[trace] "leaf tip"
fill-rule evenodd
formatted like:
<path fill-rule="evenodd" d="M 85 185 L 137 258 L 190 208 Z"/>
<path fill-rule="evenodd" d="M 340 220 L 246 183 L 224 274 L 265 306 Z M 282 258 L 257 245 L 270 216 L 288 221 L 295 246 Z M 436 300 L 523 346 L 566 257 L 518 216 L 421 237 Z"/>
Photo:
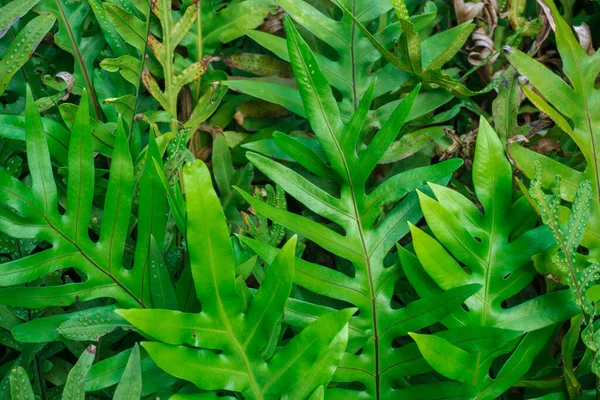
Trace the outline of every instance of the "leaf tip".
<path fill-rule="evenodd" d="M 427 201 L 432 200 L 428 195 L 421 191 L 422 190 L 417 189 L 416 191 L 420 202 L 422 203 Z M 431 183 L 428 184 L 431 186 Z"/>
<path fill-rule="evenodd" d="M 418 230 L 420 229 L 411 222 L 408 222 L 409 228 L 411 232 L 412 235 L 413 233 L 413 236 L 416 231 L 420 231 Z"/>

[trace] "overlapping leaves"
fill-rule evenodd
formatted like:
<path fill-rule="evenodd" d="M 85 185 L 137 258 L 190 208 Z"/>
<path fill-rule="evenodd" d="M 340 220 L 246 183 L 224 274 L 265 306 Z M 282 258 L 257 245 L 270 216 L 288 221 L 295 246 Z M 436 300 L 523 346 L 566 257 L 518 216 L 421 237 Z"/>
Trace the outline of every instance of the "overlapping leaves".
<path fill-rule="evenodd" d="M 421 41 L 414 24 L 409 18 L 408 10 L 404 0 L 393 0 L 392 2 L 400 23 L 402 34 L 400 41 L 399 51 L 397 55 L 392 54 L 386 47 L 385 43 L 380 43 L 377 38 L 370 33 L 352 11 L 344 7 L 345 12 L 350 15 L 361 31 L 385 58 L 402 72 L 406 71 L 424 84 L 443 88 L 456 96 L 470 96 L 488 91 L 497 83 L 493 82 L 481 91 L 473 91 L 469 89 L 459 80 L 452 77 L 441 68 L 452 59 L 466 42 L 476 26 L 469 21 L 431 37 L 426 41 Z"/>
<path fill-rule="evenodd" d="M 432 295 L 469 284 L 479 284 L 482 288 L 465 302 L 466 308 L 459 308 L 441 321 L 450 329 L 446 335 L 452 338 L 430 335 L 412 335 L 427 362 L 439 373 L 462 384 L 456 389 L 470 394 L 476 399 L 493 399 L 503 393 L 528 371 L 535 357 L 544 347 L 553 333 L 552 325 L 576 314 L 578 307 L 567 290 L 557 291 L 529 298 L 520 293 L 534 280 L 536 273 L 531 261 L 533 256 L 553 244 L 553 237 L 545 226 L 536 227 L 537 215 L 524 197 L 512 203 L 512 175 L 509 162 L 504 155 L 501 142 L 487 122 L 481 117 L 473 168 L 473 182 L 476 196 L 483 207 L 483 211 L 461 194 L 448 188 L 430 184 L 438 201 L 420 193 L 421 205 L 428 225 L 437 240 L 416 227 L 411 227 L 414 248 L 423 270 L 407 252 L 403 256 L 405 270 L 412 284 L 421 296 Z M 465 343 L 452 331 L 457 328 L 462 332 L 467 328 L 482 333 L 486 331 L 495 339 L 488 342 Z M 490 376 L 489 372 L 495 358 L 513 352 L 504 365 Z M 529 332 L 521 339 L 518 331 Z"/>
<path fill-rule="evenodd" d="M 556 174 L 561 176 L 561 198 L 572 204 L 578 186 L 586 179 L 592 184 L 592 201 L 590 207 L 590 219 L 581 243 L 588 248 L 592 258 L 597 260 L 600 255 L 600 167 L 598 142 L 600 144 L 600 115 L 597 111 L 600 106 L 600 90 L 594 85 L 600 70 L 600 52 L 590 55 L 584 50 L 569 26 L 558 12 L 551 0 L 547 5 L 551 9 L 555 24 L 557 46 L 562 59 L 563 69 L 569 83 L 538 62 L 515 49 L 505 48 L 505 54 L 520 74 L 526 76 L 541 96 L 527 87 L 523 87 L 524 92 L 532 103 L 541 111 L 550 116 L 559 127 L 570 136 L 579 148 L 586 162 L 585 170 L 580 171 L 572 167 L 524 148 L 517 144 L 511 146 L 510 153 L 519 167 L 530 178 L 534 177 L 535 163 L 540 161 L 542 171 L 541 182 L 544 188 L 552 188 Z"/>
<path fill-rule="evenodd" d="M 213 188 L 208 168 L 199 160 L 184 167 L 184 183 L 187 189 L 187 234 L 191 268 L 197 296 L 202 308 L 201 312 L 196 314 L 164 310 L 119 310 L 120 314 L 148 336 L 165 342 L 144 342 L 143 346 L 158 365 L 170 374 L 192 382 L 204 390 L 226 389 L 240 392 L 248 399 L 277 398 L 282 396 L 293 399 L 306 399 L 321 386 L 326 386 L 345 349 L 347 340 L 347 322 L 354 310 L 350 309 L 330 313 L 322 317 L 277 349 L 283 309 L 292 288 L 294 269 L 295 238 L 288 241 L 275 260 L 260 287 L 253 295 L 242 278 L 235 275 L 235 260 L 229 237 L 229 230 L 217 196 Z"/>
<path fill-rule="evenodd" d="M 126 136 L 121 123 L 117 133 L 117 142 L 113 156 L 106 195 L 101 231 L 97 241 L 93 241 L 88 231 L 94 194 L 92 189 L 95 178 L 87 100 L 84 96 L 78 110 L 70 140 L 66 196 L 66 204 L 58 201 L 63 195 L 55 180 L 43 126 L 30 93 L 27 108 L 27 146 L 28 162 L 32 183 L 31 189 L 4 171 L 0 171 L 0 197 L 5 206 L 0 212 L 0 230 L 13 237 L 23 239 L 33 238 L 48 242 L 52 247 L 33 255 L 3 264 L 0 270 L 1 277 L 0 302 L 16 306 L 39 307 L 54 305 L 68 305 L 75 302 L 107 297 L 133 307 L 145 307 L 151 304 L 149 289 L 149 248 L 152 235 L 161 245 L 164 235 L 165 203 L 164 194 L 150 164 L 144 173 L 137 228 L 138 240 L 134 265 L 130 268 L 124 264 L 124 249 L 129 230 L 133 189 L 133 169 Z M 30 283 L 53 271 L 62 271 L 72 267 L 80 277 L 80 281 L 54 286 L 22 285 Z M 63 214 L 59 211 L 63 204 L 66 210 Z"/>
<path fill-rule="evenodd" d="M 446 290 L 475 282 L 483 286 L 480 292 L 466 302 L 469 311 L 459 310 L 448 321 L 449 325 L 488 326 L 525 331 L 536 330 L 571 317 L 573 310 L 568 291 L 559 291 L 536 297 L 510 308 L 505 302 L 521 292 L 531 281 L 536 273 L 531 262 L 532 257 L 553 244 L 552 234 L 544 227 L 535 227 L 537 215 L 524 196 L 512 204 L 512 176 L 509 161 L 504 155 L 500 140 L 486 121 L 481 118 L 473 169 L 473 181 L 476 195 L 483 208 L 483 213 L 464 196 L 448 188 L 430 184 L 437 201 L 423 194 L 420 195 L 421 204 L 427 223 L 437 240 L 416 227 L 411 228 L 416 253 L 423 267 L 440 288 Z M 413 281 L 417 289 L 422 295 L 434 293 L 426 281 Z"/>
<path fill-rule="evenodd" d="M 51 14 L 43 14 L 28 22 L 26 26 L 14 37 L 0 61 L 0 95 L 4 92 L 8 84 L 11 79 L 27 61 L 40 42 L 53 26 L 56 20 Z M 0 7 L 0 39 L 4 36 L 10 28 L 34 6 L 40 1 L 38 0 L 31 0 L 27 1 L 14 1 L 3 7 Z"/>
<path fill-rule="evenodd" d="M 392 303 L 394 287 L 403 274 L 398 265 L 386 267 L 383 260 L 392 246 L 409 231 L 407 222 L 420 220 L 421 215 L 414 190 L 429 181 L 444 182 L 461 163 L 457 160 L 405 171 L 389 178 L 377 186 L 370 188 L 370 174 L 398 132 L 410 110 L 418 89 L 407 96 L 368 145 L 363 144 L 360 134 L 374 91 L 373 86 L 367 92 L 349 123 L 344 125 L 330 88 L 313 54 L 294 28 L 286 18 L 288 49 L 301 95 L 312 127 L 325 154 L 325 159 L 297 140 L 281 133 L 275 134 L 275 142 L 294 160 L 315 175 L 339 186 L 339 195 L 332 195 L 289 168 L 258 154 L 247 154 L 257 168 L 315 213 L 339 226 L 341 233 L 310 219 L 266 205 L 246 193 L 241 192 L 255 210 L 268 218 L 305 237 L 352 264 L 351 270 L 338 270 L 299 260 L 296 265 L 296 283 L 319 295 L 352 304 L 359 309 L 359 315 L 351 320 L 349 350 L 333 378 L 334 384 L 326 391 L 331 398 L 346 398 L 350 396 L 361 396 L 365 398 L 393 398 L 401 394 L 394 388 L 407 375 L 402 362 L 415 357 L 414 347 L 407 352 L 392 346 L 393 341 L 410 331 L 425 327 L 446 315 L 479 289 L 479 285 L 468 285 L 397 308 Z M 278 250 L 245 237 L 243 241 L 268 262 L 273 262 Z M 391 207 L 383 214 L 384 205 Z M 352 382 L 360 382 L 363 386 L 355 386 Z"/>
<path fill-rule="evenodd" d="M 342 11 L 333 7 L 331 16 L 327 16 L 314 5 L 303 1 L 283 0 L 278 2 L 288 15 L 314 36 L 328 45 L 314 55 L 328 82 L 339 91 L 341 98 L 339 103 L 340 115 L 343 122 L 347 123 L 372 84 L 374 84 L 374 98 L 398 89 L 405 85 L 412 84 L 410 70 L 400 70 L 391 63 L 379 68 L 382 56 L 359 27 L 373 22 L 379 15 L 384 14 L 391 9 L 391 3 L 382 1 L 344 0 L 339 2 L 339 6 L 351 11 L 356 17 L 346 14 L 339 20 L 334 19 L 334 14 Z M 299 115 L 306 117 L 308 113 L 304 108 L 300 93 L 296 88 L 266 78 L 258 80 L 235 80 L 226 83 L 231 87 L 257 97 L 280 105 Z M 252 31 L 247 34 L 254 40 L 286 61 L 290 61 L 290 55 L 285 45 L 285 39 L 264 32 Z M 385 46 L 390 46 L 401 31 L 399 25 L 395 23 L 382 28 L 376 37 Z M 421 94 L 417 102 L 435 104 L 434 108 L 442 105 L 452 98 L 446 93 L 434 92 Z M 421 30 L 435 18 L 437 9 L 434 3 L 430 2 L 426 6 L 423 14 L 412 19 Z M 399 102 L 395 101 L 375 112 L 375 118 L 385 120 Z M 427 48 L 436 48 L 436 41 L 428 41 Z M 335 51 L 327 51 L 329 47 Z"/>

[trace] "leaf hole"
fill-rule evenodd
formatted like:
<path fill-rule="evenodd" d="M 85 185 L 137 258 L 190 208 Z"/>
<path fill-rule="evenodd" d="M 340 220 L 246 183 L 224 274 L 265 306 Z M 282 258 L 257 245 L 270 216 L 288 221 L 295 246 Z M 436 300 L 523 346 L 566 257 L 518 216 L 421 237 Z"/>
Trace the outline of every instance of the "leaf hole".
<path fill-rule="evenodd" d="M 588 248 L 584 246 L 579 246 L 578 248 L 578 252 L 583 255 L 587 256 L 591 255 L 590 254 L 589 248 Z"/>

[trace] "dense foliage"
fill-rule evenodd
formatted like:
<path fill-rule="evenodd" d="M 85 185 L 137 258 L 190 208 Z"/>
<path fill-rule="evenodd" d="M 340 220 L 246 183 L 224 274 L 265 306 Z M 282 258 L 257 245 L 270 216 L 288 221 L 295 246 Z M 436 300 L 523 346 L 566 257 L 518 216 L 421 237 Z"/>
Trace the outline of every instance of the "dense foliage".
<path fill-rule="evenodd" d="M 0 400 L 45 399 L 262 399 L 597 399 L 600 395 L 600 56 L 600 0 L 151 0 L 0 0 L 0 396 Z"/>

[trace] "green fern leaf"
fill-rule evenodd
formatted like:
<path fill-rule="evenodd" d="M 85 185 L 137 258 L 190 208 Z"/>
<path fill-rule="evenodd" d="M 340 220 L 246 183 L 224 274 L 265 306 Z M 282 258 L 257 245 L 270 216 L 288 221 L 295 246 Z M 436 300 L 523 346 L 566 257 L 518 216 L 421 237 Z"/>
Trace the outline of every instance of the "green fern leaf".
<path fill-rule="evenodd" d="M 81 88 L 85 89 L 89 98 L 94 117 L 98 120 L 102 120 L 102 113 L 101 104 L 94 80 L 93 71 L 94 62 L 100 53 L 105 44 L 103 36 L 97 35 L 84 36 L 81 28 L 89 11 L 88 2 L 67 2 L 60 0 L 45 0 L 38 6 L 41 11 L 48 12 L 54 16 L 58 22 L 59 29 L 54 38 L 56 45 L 73 56 L 75 62 L 73 74 L 78 88 L 75 93 L 81 93 Z"/>
<path fill-rule="evenodd" d="M 466 303 L 469 309 L 469 313 L 459 312 L 452 316 L 455 322 L 448 321 L 450 325 L 487 326 L 524 331 L 536 330 L 571 317 L 575 311 L 567 291 L 559 291 L 540 296 L 513 307 L 503 307 L 501 302 L 509 300 L 525 288 L 535 274 L 530 258 L 553 244 L 551 233 L 545 227 L 531 228 L 535 226 L 536 214 L 524 197 L 512 204 L 512 175 L 509 162 L 504 155 L 501 142 L 487 122 L 481 118 L 473 169 L 473 180 L 476 194 L 484 209 L 483 214 L 466 198 L 450 189 L 431 184 L 438 201 L 421 194 L 421 204 L 428 225 L 438 241 L 416 227 L 412 228 L 415 250 L 423 267 L 440 288 L 444 290 L 470 283 L 480 283 L 483 287 L 480 292 Z M 422 294 L 430 294 L 423 283 L 414 282 Z M 460 263 L 467 266 L 469 272 L 465 271 Z"/>
<path fill-rule="evenodd" d="M 600 100 L 600 90 L 594 86 L 600 69 L 600 51 L 589 56 L 575 37 L 570 27 L 560 15 L 552 1 L 547 1 L 547 5 L 551 10 L 555 22 L 557 47 L 562 58 L 564 72 L 570 84 L 566 82 L 543 65 L 517 50 L 505 47 L 505 54 L 520 74 L 526 76 L 537 91 L 543 96 L 545 100 L 529 88 L 523 86 L 523 91 L 534 105 L 552 118 L 557 125 L 572 138 L 585 158 L 586 166 L 583 171 L 579 171 L 557 161 L 515 144 L 510 147 L 510 154 L 516 160 L 518 167 L 531 179 L 535 174 L 535 165 L 538 160 L 542 168 L 541 184 L 546 190 L 553 187 L 556 175 L 560 175 L 562 183 L 560 197 L 570 203 L 574 202 L 577 189 L 585 179 L 591 183 L 592 199 L 590 203 L 590 218 L 581 243 L 590 250 L 590 259 L 600 260 L 600 164 L 598 143 L 600 143 L 600 114 L 596 111 Z"/>
<path fill-rule="evenodd" d="M 408 233 L 408 221 L 417 222 L 421 216 L 414 190 L 429 181 L 446 182 L 453 171 L 461 165 L 459 159 L 402 172 L 372 188 L 368 187 L 369 177 L 406 120 L 419 89 L 409 94 L 367 146 L 361 144 L 360 133 L 369 109 L 374 90 L 371 85 L 348 124 L 344 125 L 335 99 L 315 57 L 289 21 L 286 17 L 288 50 L 301 95 L 313 130 L 325 155 L 324 161 L 305 146 L 277 139 L 288 156 L 309 170 L 340 186 L 340 196 L 333 196 L 291 169 L 266 157 L 253 153 L 246 154 L 252 163 L 286 192 L 297 199 L 313 212 L 338 225 L 344 233 L 340 233 L 315 221 L 269 205 L 241 191 L 255 211 L 316 243 L 323 248 L 352 263 L 353 271 L 349 276 L 340 271 L 297 259 L 295 280 L 297 284 L 317 294 L 346 302 L 358 307 L 360 314 L 351 320 L 349 350 L 332 380 L 336 383 L 325 391 L 341 398 L 355 397 L 376 398 L 383 396 L 401 396 L 404 392 L 394 388 L 393 382 L 413 373 L 414 365 L 408 361 L 419 357 L 415 347 L 395 349 L 392 345 L 395 339 L 411 331 L 428 326 L 459 306 L 466 298 L 479 289 L 479 285 L 469 285 L 438 296 L 419 300 L 399 309 L 392 308 L 391 301 L 395 284 L 403 275 L 399 266 L 384 268 L 384 258 L 399 239 Z M 273 263 L 279 250 L 257 241 L 243 236 L 243 241 L 268 263 Z M 303 313 L 309 314 L 320 309 L 303 305 Z M 350 382 L 361 382 L 365 389 L 353 389 Z M 385 205 L 393 205 L 387 215 L 382 215 Z"/>
<path fill-rule="evenodd" d="M 10 371 L 10 382 L 11 400 L 18 400 L 29 399 L 33 400 L 35 398 L 32 387 L 27 374 L 23 367 L 19 366 Z"/>
<path fill-rule="evenodd" d="M 553 331 L 552 325 L 574 316 L 579 309 L 567 290 L 563 290 L 539 295 L 511 307 L 512 300 L 531 282 L 536 273 L 531 262 L 533 256 L 552 245 L 552 236 L 545 227 L 535 227 L 537 216 L 524 197 L 512 204 L 512 172 L 500 140 L 485 119 L 481 117 L 473 168 L 473 180 L 475 193 L 483 208 L 483 213 L 464 196 L 448 188 L 430 184 L 438 201 L 420 193 L 421 206 L 427 223 L 437 240 L 413 225 L 412 232 L 415 250 L 422 267 L 412 261 L 404 267 L 410 281 L 421 296 L 431 295 L 469 284 L 481 284 L 481 289 L 464 303 L 469 311 L 459 309 L 441 321 L 451 331 L 455 329 L 489 327 L 497 329 L 530 332 L 519 341 L 518 336 L 504 345 L 500 342 L 469 351 L 438 338 L 419 335 L 414 337 L 426 360 L 442 375 L 475 388 L 476 398 L 493 399 L 508 390 L 530 367 L 534 358 L 543 348 Z M 513 352 L 494 378 L 488 374 L 495 357 Z M 464 365 L 440 359 L 440 355 L 448 353 L 464 361 Z"/>
<path fill-rule="evenodd" d="M 235 262 L 228 229 L 219 200 L 213 188 L 208 169 L 200 160 L 184 166 L 184 183 L 187 190 L 187 234 L 191 268 L 197 295 L 203 310 L 197 314 L 163 310 L 119 310 L 118 313 L 147 335 L 163 342 L 144 342 L 143 346 L 158 365 L 168 373 L 191 382 L 205 390 L 227 389 L 241 392 L 246 398 L 257 399 L 285 396 L 295 399 L 306 399 L 318 386 L 327 384 L 346 346 L 347 336 L 347 322 L 354 310 L 350 309 L 325 315 L 298 334 L 267 359 L 262 351 L 268 345 L 271 334 L 280 322 L 285 303 L 291 290 L 294 271 L 295 237 L 285 245 L 253 298 L 244 301 L 244 296 L 251 296 L 243 280 L 235 278 Z M 223 354 L 217 354 L 212 350 L 217 350 Z"/>
<path fill-rule="evenodd" d="M 305 1 L 279 0 L 278 3 L 290 17 L 317 38 L 328 44 L 335 51 L 335 56 L 324 51 L 314 55 L 327 81 L 341 93 L 339 110 L 342 121 L 347 123 L 372 85 L 374 85 L 374 98 L 414 83 L 409 69 L 401 70 L 389 63 L 379 68 L 383 58 L 366 34 L 359 28 L 372 23 L 381 15 L 385 15 L 393 7 L 390 1 L 348 0 L 336 1 L 342 9 L 350 10 L 339 20 L 332 15 L 328 16 L 315 5 Z M 308 112 L 303 104 L 300 92 L 296 88 L 266 81 L 246 80 L 242 79 L 224 82 L 227 86 L 270 102 L 278 104 L 301 116 L 306 117 Z M 258 31 L 250 31 L 246 34 L 255 41 L 284 60 L 290 61 L 290 56 L 284 38 Z M 436 108 L 451 100 L 452 96 L 441 90 L 429 93 L 421 93 L 417 100 L 417 105 L 430 103 Z M 378 32 L 376 39 L 384 46 L 391 46 L 402 30 L 398 23 L 393 23 Z M 433 2 L 427 2 L 424 13 L 412 19 L 421 31 L 429 23 L 435 19 L 437 8 Z M 395 100 L 373 112 L 374 120 L 367 123 L 375 125 L 378 119 L 387 120 L 399 101 Z M 436 40 L 430 40 L 427 45 L 427 49 L 444 48 L 436 45 Z"/>
<path fill-rule="evenodd" d="M 53 26 L 56 20 L 51 14 L 44 14 L 35 18 L 26 25 L 16 36 L 6 51 L 4 56 L 0 62 L 0 95 L 4 92 L 10 80 L 28 60 L 40 42 Z M 0 8 L 0 13 L 3 19 L 7 17 L 14 20 L 8 21 L 0 20 L 0 38 L 5 31 L 6 32 L 12 23 L 18 18 L 20 13 L 26 12 L 26 9 L 12 6 L 19 3 L 19 1 L 15 1 L 4 7 Z M 32 2 L 24 2 L 30 6 L 31 8 Z"/>
<path fill-rule="evenodd" d="M 282 225 L 275 223 L 269 226 L 268 219 L 260 213 L 253 218 L 242 212 L 242 216 L 246 224 L 248 233 L 251 237 L 271 246 L 277 247 L 283 239 L 285 234 L 285 229 Z M 271 207 L 283 210 L 287 209 L 285 193 L 279 185 L 276 190 L 268 184 L 263 188 L 266 195 L 265 203 Z M 263 199 L 260 188 L 256 188 L 254 197 L 258 199 Z"/>
<path fill-rule="evenodd" d="M 88 188 L 95 181 L 87 97 L 83 97 L 76 116 L 70 141 L 65 215 L 59 212 L 57 187 L 54 180 L 46 138 L 40 117 L 29 91 L 26 113 L 27 119 L 27 141 L 28 163 L 33 185 L 31 189 L 5 172 L 0 170 L 0 200 L 10 208 L 0 209 L 0 231 L 15 238 L 26 239 L 33 238 L 47 241 L 51 248 L 26 257 L 3 264 L 0 270 L 1 277 L 0 303 L 26 307 L 66 306 L 76 302 L 108 297 L 133 307 L 146 307 L 152 304 L 149 288 L 149 251 L 151 236 L 155 237 L 160 246 L 163 242 L 166 210 L 164 192 L 150 162 L 143 173 L 137 231 L 138 237 L 135 262 L 131 270 L 125 267 L 123 257 L 131 212 L 133 188 L 133 168 L 126 136 L 121 122 L 117 131 L 117 141 L 113 155 L 101 229 L 98 242 L 92 241 L 88 233 L 94 192 Z M 60 271 L 66 266 L 75 268 L 81 277 L 81 281 L 55 286 L 21 286 L 54 271 Z M 150 150 L 157 145 L 151 141 Z"/>

